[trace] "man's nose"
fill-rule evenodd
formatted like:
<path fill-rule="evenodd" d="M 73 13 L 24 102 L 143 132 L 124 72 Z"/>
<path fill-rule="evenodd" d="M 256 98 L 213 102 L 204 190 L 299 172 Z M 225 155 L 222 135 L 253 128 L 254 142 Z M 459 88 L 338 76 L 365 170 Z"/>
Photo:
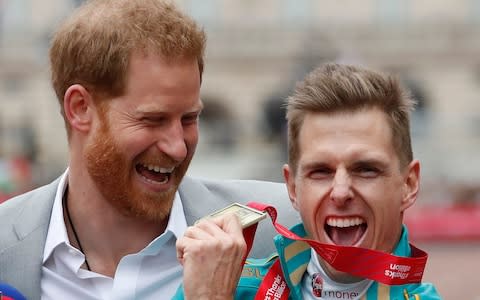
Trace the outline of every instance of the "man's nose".
<path fill-rule="evenodd" d="M 351 187 L 351 179 L 347 171 L 343 169 L 339 169 L 336 173 L 332 182 L 331 192 L 330 197 L 335 204 L 339 206 L 345 205 L 349 200 L 353 198 L 353 193 Z"/>
<path fill-rule="evenodd" d="M 181 122 L 177 123 L 173 123 L 171 124 L 161 132 L 161 136 L 157 144 L 158 149 L 165 154 L 174 160 L 178 162 L 182 161 L 186 158 L 187 154 L 187 146 L 185 140 L 184 131 Z"/>

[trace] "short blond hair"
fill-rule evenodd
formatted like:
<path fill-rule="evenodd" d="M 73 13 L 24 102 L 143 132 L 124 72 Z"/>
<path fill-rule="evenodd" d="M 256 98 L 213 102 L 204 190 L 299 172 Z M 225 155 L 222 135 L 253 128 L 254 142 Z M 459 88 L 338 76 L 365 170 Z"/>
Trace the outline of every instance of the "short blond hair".
<path fill-rule="evenodd" d="M 189 17 L 178 10 L 172 3 L 159 0 L 90 0 L 77 9 L 59 28 L 53 38 L 49 54 L 51 66 L 52 83 L 61 107 L 63 116 L 63 99 L 66 91 L 72 84 L 81 84 L 91 91 L 112 97 L 122 95 L 125 88 L 128 67 L 131 55 L 135 51 L 152 52 L 168 59 L 187 58 L 197 59 L 201 77 L 204 67 L 204 53 L 206 38 L 204 31 Z M 70 127 L 66 121 L 68 133 Z"/>
<path fill-rule="evenodd" d="M 298 83 L 293 93 L 287 100 L 288 141 L 289 163 L 290 167 L 296 172 L 300 152 L 298 139 L 305 116 L 311 112 L 329 113 L 358 111 L 364 108 L 378 108 L 385 113 L 392 132 L 392 143 L 397 152 L 402 167 L 407 165 L 413 158 L 410 133 L 410 112 L 414 109 L 415 102 L 408 91 L 402 86 L 397 78 L 391 75 L 378 72 L 355 66 L 329 63 L 318 67 L 307 75 L 304 80 Z"/>

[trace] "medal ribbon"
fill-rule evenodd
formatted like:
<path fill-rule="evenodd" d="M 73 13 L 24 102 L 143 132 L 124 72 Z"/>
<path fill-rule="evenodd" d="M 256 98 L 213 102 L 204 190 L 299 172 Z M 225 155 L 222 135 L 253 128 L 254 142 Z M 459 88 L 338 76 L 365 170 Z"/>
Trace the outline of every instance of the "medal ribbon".
<path fill-rule="evenodd" d="M 288 286 L 285 280 L 283 273 L 281 269 L 280 261 L 277 256 L 275 261 L 268 271 L 261 284 L 257 292 L 254 300 L 287 300 L 289 296 L 290 291 Z"/>
<path fill-rule="evenodd" d="M 258 224 L 259 223 L 255 223 L 248 227 L 243 229 L 243 235 L 247 246 L 247 250 L 245 255 L 243 258 L 243 262 L 242 264 L 243 266 L 251 249 L 253 245 L 254 238 Z M 2 300 L 1 297 L 0 300 Z"/>
<path fill-rule="evenodd" d="M 248 206 L 268 213 L 277 232 L 287 238 L 308 243 L 322 258 L 338 271 L 345 272 L 358 277 L 366 278 L 389 285 L 400 285 L 412 283 L 420 283 L 423 275 L 428 255 L 423 251 L 410 244 L 411 250 L 411 257 L 401 257 L 379 251 L 351 246 L 343 246 L 323 244 L 313 240 L 302 238 L 292 232 L 280 224 L 276 222 L 277 216 L 277 210 L 272 206 L 256 202 L 248 202 Z M 275 278 L 276 274 L 270 275 L 270 270 L 265 277 L 272 276 Z M 257 299 L 280 299 L 282 298 L 266 298 Z M 273 279 L 264 278 L 264 281 Z"/>

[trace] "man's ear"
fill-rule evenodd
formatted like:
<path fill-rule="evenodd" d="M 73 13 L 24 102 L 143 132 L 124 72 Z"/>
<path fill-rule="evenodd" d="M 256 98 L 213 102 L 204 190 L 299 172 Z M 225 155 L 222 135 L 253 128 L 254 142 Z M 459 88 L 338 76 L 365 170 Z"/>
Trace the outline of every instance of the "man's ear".
<path fill-rule="evenodd" d="M 415 203 L 419 189 L 420 169 L 420 164 L 418 160 L 413 160 L 408 166 L 405 174 L 404 183 L 404 193 L 401 208 L 401 212 L 403 212 Z"/>
<path fill-rule="evenodd" d="M 287 188 L 290 200 L 295 210 L 299 211 L 299 207 L 296 196 L 295 174 L 288 164 L 283 165 L 283 174 L 284 178 Z"/>
<path fill-rule="evenodd" d="M 93 116 L 93 105 L 94 105 L 91 93 L 85 89 L 82 85 L 78 84 L 74 84 L 68 88 L 64 96 L 64 104 L 63 102 L 65 117 L 66 119 L 72 128 L 72 129 L 83 132 L 88 132 L 90 129 Z"/>

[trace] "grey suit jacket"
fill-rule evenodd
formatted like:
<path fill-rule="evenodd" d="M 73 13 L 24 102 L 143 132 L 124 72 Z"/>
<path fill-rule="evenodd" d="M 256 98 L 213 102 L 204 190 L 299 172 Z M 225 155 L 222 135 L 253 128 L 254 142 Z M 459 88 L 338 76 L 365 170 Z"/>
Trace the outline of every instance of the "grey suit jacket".
<path fill-rule="evenodd" d="M 0 205 L 0 282 L 5 282 L 15 287 L 31 300 L 40 299 L 41 293 L 40 285 L 42 266 L 43 252 L 55 195 L 59 182 L 59 178 L 53 182 L 37 189 L 9 200 Z M 180 186 L 179 191 L 184 209 L 187 222 L 190 226 L 198 219 L 233 202 L 245 203 L 249 201 L 255 201 L 274 204 L 279 212 L 279 221 L 288 227 L 301 221 L 298 216 L 291 207 L 284 184 L 256 181 L 234 180 L 222 181 L 216 180 L 194 179 L 186 176 Z M 263 257 L 274 251 L 272 239 L 275 233 L 269 219 L 259 225 L 253 248 L 250 257 Z"/>

